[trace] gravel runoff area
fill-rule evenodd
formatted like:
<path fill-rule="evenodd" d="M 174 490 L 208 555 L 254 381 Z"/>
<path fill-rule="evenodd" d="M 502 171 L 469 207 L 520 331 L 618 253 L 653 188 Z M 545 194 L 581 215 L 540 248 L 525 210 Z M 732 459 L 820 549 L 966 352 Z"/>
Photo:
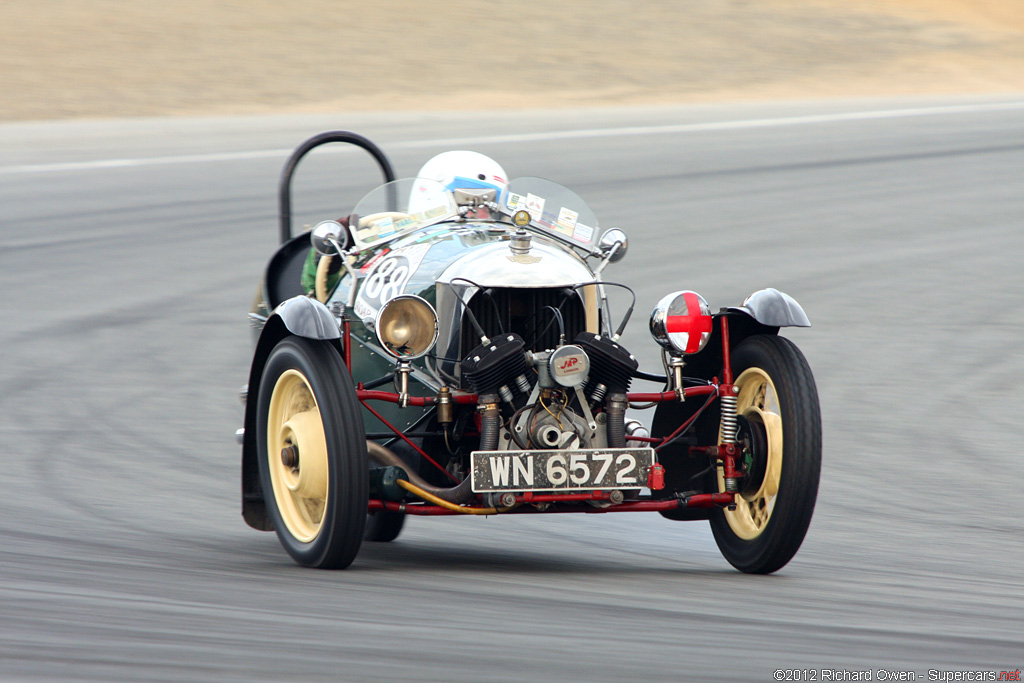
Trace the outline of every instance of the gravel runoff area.
<path fill-rule="evenodd" d="M 10 0 L 0 3 L 0 121 L 105 117 L 350 111 L 527 108 L 892 95 L 1024 92 L 1024 3 L 1017 0 L 708 0 L 629 2 L 622 0 L 521 0 L 499 3 L 464 0 L 375 0 L 371 2 L 324 0 L 176 0 L 172 2 L 120 2 L 116 0 Z"/>

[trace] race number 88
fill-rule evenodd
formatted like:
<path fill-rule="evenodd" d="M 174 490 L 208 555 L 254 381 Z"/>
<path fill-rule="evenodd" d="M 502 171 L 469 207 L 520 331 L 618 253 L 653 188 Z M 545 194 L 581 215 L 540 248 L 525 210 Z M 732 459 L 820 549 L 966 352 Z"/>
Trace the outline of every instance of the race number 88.
<path fill-rule="evenodd" d="M 391 258 L 380 264 L 369 277 L 364 287 L 364 294 L 369 300 L 387 301 L 401 294 L 411 274 L 411 270 L 406 262 L 399 265 L 399 258 Z"/>

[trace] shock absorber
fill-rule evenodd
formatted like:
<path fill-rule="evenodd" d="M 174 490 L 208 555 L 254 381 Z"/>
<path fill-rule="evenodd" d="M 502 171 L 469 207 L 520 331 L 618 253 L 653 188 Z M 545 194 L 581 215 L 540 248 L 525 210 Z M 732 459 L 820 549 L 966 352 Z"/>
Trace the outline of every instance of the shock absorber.
<path fill-rule="evenodd" d="M 724 484 L 725 492 L 739 492 L 739 478 L 735 469 L 736 449 L 736 437 L 738 429 L 737 416 L 737 399 L 734 385 L 722 386 L 720 398 L 721 424 L 720 429 L 720 448 L 724 463 Z"/>

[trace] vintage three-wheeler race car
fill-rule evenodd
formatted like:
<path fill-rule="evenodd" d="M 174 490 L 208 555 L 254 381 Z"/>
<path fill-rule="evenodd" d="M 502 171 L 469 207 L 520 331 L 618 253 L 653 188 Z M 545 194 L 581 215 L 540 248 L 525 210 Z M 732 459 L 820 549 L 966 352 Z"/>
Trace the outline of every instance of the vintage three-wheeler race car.
<path fill-rule="evenodd" d="M 668 291 L 653 307 L 648 326 L 664 362 L 652 373 L 618 342 L 634 306 L 613 313 L 610 292 L 633 292 L 603 273 L 627 253 L 627 235 L 616 227 L 599 234 L 597 220 L 580 196 L 553 182 L 532 176 L 509 180 L 496 162 L 476 152 L 454 151 L 433 157 L 414 178 L 396 179 L 387 156 L 372 142 L 354 133 L 334 130 L 300 144 L 287 162 L 280 180 L 280 247 L 270 260 L 251 313 L 255 351 L 246 387 L 244 425 L 237 435 L 242 445 L 242 514 L 250 527 L 275 532 L 287 552 L 302 566 L 343 569 L 354 560 L 363 541 L 391 541 L 399 535 L 407 516 L 654 512 L 672 520 L 708 520 L 721 553 L 735 568 L 748 573 L 774 573 L 794 556 L 807 532 L 816 499 L 821 461 L 821 423 L 816 387 L 808 364 L 795 344 L 777 334 L 782 327 L 810 325 L 796 300 L 772 288 L 755 291 L 741 304 L 713 311 L 700 295 L 690 290 Z M 325 220 L 303 235 L 291 235 L 291 187 L 294 170 L 308 151 L 328 143 L 352 144 L 370 153 L 384 180 L 342 218 Z"/>

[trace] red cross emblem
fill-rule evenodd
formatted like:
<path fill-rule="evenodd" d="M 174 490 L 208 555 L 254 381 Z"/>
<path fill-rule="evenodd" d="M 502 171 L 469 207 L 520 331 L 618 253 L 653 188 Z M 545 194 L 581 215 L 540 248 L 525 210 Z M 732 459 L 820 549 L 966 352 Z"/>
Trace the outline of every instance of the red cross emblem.
<path fill-rule="evenodd" d="M 682 292 L 685 303 L 685 315 L 667 315 L 665 329 L 674 346 L 688 354 L 696 353 L 701 349 L 703 340 L 712 332 L 712 317 L 703 313 L 698 296 L 693 292 Z"/>

